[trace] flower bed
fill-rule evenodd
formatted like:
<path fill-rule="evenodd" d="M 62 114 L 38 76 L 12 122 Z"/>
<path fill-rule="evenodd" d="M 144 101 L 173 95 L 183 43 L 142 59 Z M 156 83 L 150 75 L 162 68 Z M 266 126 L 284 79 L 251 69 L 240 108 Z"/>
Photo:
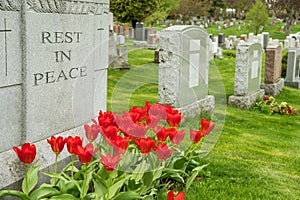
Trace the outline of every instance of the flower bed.
<path fill-rule="evenodd" d="M 203 139 L 211 132 L 215 125 L 204 119 L 200 120 L 201 128 L 197 130 L 190 129 L 189 142 L 184 141 L 187 132 L 179 127 L 183 116 L 177 109 L 159 104 L 152 105 L 147 102 L 143 108 L 133 107 L 128 112 L 124 112 L 120 115 L 110 112 L 99 112 L 98 121 L 92 120 L 91 124 L 84 125 L 86 136 L 88 143 L 83 146 L 83 139 L 77 136 L 64 138 L 60 136 L 53 136 L 47 140 L 56 156 L 56 160 L 53 173 L 45 172 L 51 178 L 50 183 L 45 183 L 36 189 L 34 189 L 37 184 L 39 167 L 33 163 L 36 155 L 36 148 L 34 144 L 24 143 L 21 148 L 13 147 L 15 152 L 27 168 L 25 177 L 22 184 L 22 191 L 10 190 L 0 190 L 0 196 L 9 195 L 17 196 L 23 199 L 100 199 L 126 200 L 135 199 L 155 199 L 182 200 L 193 182 L 206 165 L 202 165 L 199 152 Z M 65 145 L 73 160 L 61 171 L 57 173 L 57 163 L 59 155 Z M 75 162 L 81 162 L 81 168 L 75 168 Z"/>

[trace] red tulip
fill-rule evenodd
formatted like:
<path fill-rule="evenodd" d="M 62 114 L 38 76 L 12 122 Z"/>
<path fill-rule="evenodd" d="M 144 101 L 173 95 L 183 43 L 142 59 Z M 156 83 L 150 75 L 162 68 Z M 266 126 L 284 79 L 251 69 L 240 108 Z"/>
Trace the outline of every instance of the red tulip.
<path fill-rule="evenodd" d="M 34 144 L 24 143 L 21 147 L 21 149 L 17 148 L 19 147 L 14 146 L 13 149 L 16 153 L 21 161 L 26 165 L 31 164 L 35 158 L 36 156 L 36 146 Z"/>
<path fill-rule="evenodd" d="M 75 148 L 76 150 L 77 146 L 82 146 L 82 139 L 78 136 L 77 135 L 74 139 L 72 136 L 68 136 L 70 137 L 66 138 L 66 142 L 68 151 L 70 154 L 75 154 L 74 150 Z"/>
<path fill-rule="evenodd" d="M 150 137 L 146 138 L 142 138 L 138 139 L 134 138 L 133 140 L 137 145 L 140 149 L 142 154 L 147 154 L 152 150 L 150 149 L 155 148 L 155 143 L 157 142 Z"/>
<path fill-rule="evenodd" d="M 156 116 L 160 118 L 160 120 L 166 119 L 167 112 L 166 111 L 165 106 L 162 105 L 158 103 L 152 105 L 148 108 L 148 112 L 151 117 L 154 116 Z"/>
<path fill-rule="evenodd" d="M 84 125 L 85 133 L 86 136 L 89 141 L 91 142 L 95 140 L 97 138 L 100 131 L 100 127 L 98 126 L 96 121 L 95 120 L 91 120 L 95 123 L 90 126 L 87 124 Z"/>
<path fill-rule="evenodd" d="M 196 143 L 200 141 L 205 135 L 203 134 L 202 133 L 199 129 L 199 131 L 196 131 L 192 129 L 190 129 L 190 140 L 194 143 Z"/>
<path fill-rule="evenodd" d="M 129 143 L 129 138 L 127 137 L 115 136 L 116 137 L 112 138 L 111 144 L 114 149 L 116 152 L 116 153 L 120 154 L 124 154 L 126 151 L 128 147 Z"/>
<path fill-rule="evenodd" d="M 147 114 L 145 118 L 146 118 L 146 122 L 148 126 L 148 127 L 153 128 L 157 126 L 161 119 L 159 116 L 158 116 Z"/>
<path fill-rule="evenodd" d="M 162 142 L 161 143 L 166 141 L 166 140 L 169 135 L 170 131 L 167 131 L 169 130 L 164 128 L 166 127 L 158 127 L 157 131 L 156 129 L 155 132 L 156 133 L 158 142 Z"/>
<path fill-rule="evenodd" d="M 208 135 L 214 128 L 216 124 L 210 124 L 210 120 L 206 120 L 202 118 L 201 119 L 201 130 L 199 131 L 202 131 L 204 135 Z"/>
<path fill-rule="evenodd" d="M 108 153 L 107 152 L 106 156 L 102 155 L 100 155 L 100 161 L 108 172 L 113 172 L 116 167 L 116 166 L 121 159 L 120 156 L 120 154 L 116 154 L 113 156 L 112 156 Z"/>
<path fill-rule="evenodd" d="M 105 136 L 111 138 L 109 137 L 113 137 L 117 135 L 118 131 L 119 131 L 117 127 L 113 125 L 111 125 L 107 127 L 101 127 L 101 131 Z"/>
<path fill-rule="evenodd" d="M 174 197 L 174 190 L 173 192 L 172 190 L 168 192 L 168 200 L 184 200 L 185 194 L 184 192 L 179 192 L 175 198 Z"/>
<path fill-rule="evenodd" d="M 131 118 L 135 123 L 143 121 L 146 115 L 147 109 L 148 108 L 140 108 L 136 106 L 135 106 L 130 109 L 129 114 Z"/>
<path fill-rule="evenodd" d="M 179 114 L 167 114 L 167 123 L 172 127 L 178 127 L 183 117 L 182 118 L 182 114 L 178 113 Z"/>
<path fill-rule="evenodd" d="M 66 141 L 62 136 L 58 136 L 57 138 L 54 136 L 53 136 L 49 139 L 51 140 L 47 139 L 47 141 L 51 146 L 52 149 L 55 154 L 59 154 L 63 149 Z"/>
<path fill-rule="evenodd" d="M 159 143 L 157 147 L 156 146 L 155 151 L 157 155 L 160 160 L 166 160 L 174 151 L 174 149 L 169 149 L 167 145 L 168 144 L 163 144 Z"/>
<path fill-rule="evenodd" d="M 201 129 L 198 131 L 197 131 L 190 129 L 190 138 L 193 143 L 196 143 L 200 141 L 203 137 L 207 135 L 212 131 L 215 126 L 215 124 L 210 124 L 210 120 L 201 119 Z"/>
<path fill-rule="evenodd" d="M 183 130 L 176 130 L 175 128 L 171 128 L 171 129 L 175 129 L 175 131 L 170 132 L 169 135 L 170 138 L 172 143 L 176 145 L 179 145 L 181 143 L 185 136 L 185 131 Z"/>
<path fill-rule="evenodd" d="M 76 146 L 78 147 L 74 149 L 74 153 L 79 156 L 78 157 L 79 159 L 82 164 L 87 164 L 91 161 L 93 156 L 98 150 L 98 148 L 94 148 L 93 144 L 90 143 L 88 144 L 84 147 L 83 147 L 80 145 Z"/>
<path fill-rule="evenodd" d="M 103 127 L 107 127 L 111 125 L 114 125 L 115 127 L 116 123 L 114 119 L 114 114 L 111 112 L 104 112 L 104 114 L 101 110 L 99 113 L 98 120 L 99 125 Z"/>

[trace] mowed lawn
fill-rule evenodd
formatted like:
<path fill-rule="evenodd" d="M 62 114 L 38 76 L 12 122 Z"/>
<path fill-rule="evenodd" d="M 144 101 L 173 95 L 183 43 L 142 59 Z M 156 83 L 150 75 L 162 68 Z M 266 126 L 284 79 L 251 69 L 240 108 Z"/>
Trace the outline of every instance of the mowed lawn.
<path fill-rule="evenodd" d="M 224 51 L 224 59 L 212 60 L 211 64 L 210 83 L 223 83 L 225 88 L 220 90 L 226 93 L 216 97 L 222 108 L 216 111 L 222 112 L 225 116 L 224 120 L 215 120 L 214 123 L 224 123 L 221 128 L 215 130 L 212 134 L 221 134 L 214 147 L 203 159 L 203 164 L 210 163 L 201 176 L 193 185 L 187 193 L 185 200 L 215 199 L 281 199 L 285 200 L 300 199 L 300 115 L 294 116 L 268 115 L 259 112 L 253 108 L 249 110 L 242 110 L 237 108 L 226 106 L 226 101 L 229 96 L 233 94 L 235 63 L 235 57 L 228 54 Z M 130 85 L 127 81 L 134 81 L 139 73 L 133 73 L 141 66 L 147 68 L 152 67 L 153 71 L 157 70 L 157 65 L 153 64 L 154 50 L 134 49 L 130 49 L 129 54 L 129 62 L 132 68 L 128 71 L 117 71 L 109 70 L 108 75 L 108 110 L 116 110 L 114 105 L 120 105 L 124 99 L 129 99 L 127 104 L 121 108 L 128 108 L 135 105 L 139 106 L 143 106 L 146 100 L 152 103 L 158 102 L 158 94 L 157 83 L 138 84 L 139 87 L 132 90 L 123 89 L 123 85 Z M 277 102 L 286 101 L 300 112 L 300 90 L 285 87 L 283 92 L 279 96 L 275 97 Z M 217 87 L 212 87 L 210 92 L 218 94 L 218 91 L 212 91 Z M 215 73 L 219 73 L 218 77 Z"/>

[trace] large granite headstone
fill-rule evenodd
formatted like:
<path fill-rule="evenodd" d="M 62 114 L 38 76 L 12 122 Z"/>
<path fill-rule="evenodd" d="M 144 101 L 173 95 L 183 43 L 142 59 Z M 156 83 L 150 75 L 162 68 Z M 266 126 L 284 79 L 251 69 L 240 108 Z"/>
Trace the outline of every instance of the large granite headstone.
<path fill-rule="evenodd" d="M 159 79 L 158 83 L 159 93 L 159 102 L 163 104 L 168 104 L 182 111 L 187 116 L 194 116 L 202 112 L 212 113 L 214 109 L 214 97 L 208 95 L 208 81 L 209 59 L 209 37 L 206 31 L 197 26 L 172 26 L 162 31 L 159 36 L 160 44 L 160 50 Z"/>
<path fill-rule="evenodd" d="M 237 48 L 236 55 L 236 67 L 235 72 L 234 91 L 234 95 L 229 97 L 229 105 L 239 107 L 245 109 L 247 109 L 251 107 L 258 97 L 264 94 L 264 90 L 260 89 L 261 78 L 262 58 L 262 46 L 258 43 L 240 43 Z"/>
<path fill-rule="evenodd" d="M 38 152 L 45 152 L 40 159 L 43 169 L 55 162 L 45 139 L 55 134 L 66 135 L 73 133 L 83 134 L 82 125 L 88 122 L 93 118 L 97 116 L 100 109 L 106 110 L 106 94 L 109 38 L 109 27 L 112 17 L 109 11 L 109 0 L 96 0 L 76 1 L 62 0 L 58 2 L 54 0 L 29 0 L 25 1 L 5 0 L 0 2 L 0 65 L 1 69 L 0 78 L 0 111 L 5 114 L 0 119 L 0 138 L 2 142 L 0 146 L 0 157 L 2 161 L 0 165 L 0 189 L 8 186 L 23 178 L 17 167 L 19 166 L 11 163 L 18 163 L 18 158 L 12 151 L 12 146 L 18 146 L 24 142 L 37 143 Z M 61 159 L 67 156 L 62 154 Z"/>
<path fill-rule="evenodd" d="M 285 86 L 287 86 L 295 88 L 300 89 L 300 48 L 294 48 L 289 50 L 288 55 L 287 71 L 285 81 Z"/>
<path fill-rule="evenodd" d="M 283 90 L 284 86 L 284 79 L 281 78 L 281 74 L 282 56 L 282 47 L 280 46 L 268 46 L 266 50 L 265 65 L 264 82 L 261 86 L 262 89 L 264 89 L 266 94 L 274 96 L 278 95 Z"/>

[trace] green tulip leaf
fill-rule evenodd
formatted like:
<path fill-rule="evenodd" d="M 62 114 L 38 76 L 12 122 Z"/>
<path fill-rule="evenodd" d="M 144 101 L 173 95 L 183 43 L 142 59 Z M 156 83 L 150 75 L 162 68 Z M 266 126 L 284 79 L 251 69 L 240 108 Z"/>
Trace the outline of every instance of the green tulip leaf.
<path fill-rule="evenodd" d="M 144 185 L 148 187 L 152 186 L 153 180 L 153 173 L 151 172 L 145 172 L 143 177 L 143 181 Z"/>
<path fill-rule="evenodd" d="M 186 191 L 188 191 L 188 190 L 196 177 L 197 177 L 198 173 L 198 171 L 194 171 L 191 176 L 187 179 L 186 186 Z"/>
<path fill-rule="evenodd" d="M 58 195 L 50 198 L 50 200 L 77 200 L 79 199 L 70 194 L 60 194 L 62 195 Z"/>
<path fill-rule="evenodd" d="M 92 179 L 94 187 L 95 193 L 96 193 L 100 196 L 102 196 L 106 194 L 107 193 L 107 189 L 108 189 L 106 181 L 99 176 L 100 175 L 94 174 L 93 175 L 93 179 Z"/>
<path fill-rule="evenodd" d="M 51 197 L 57 195 L 61 194 L 59 193 L 61 192 L 56 189 L 52 187 L 41 187 L 36 190 L 32 192 L 30 196 L 31 200 L 38 200 L 45 197 Z"/>
<path fill-rule="evenodd" d="M 112 199 L 116 194 L 117 193 L 118 193 L 121 188 L 126 180 L 127 179 L 123 179 L 121 180 L 120 180 L 114 184 L 109 188 L 109 194 L 108 199 Z"/>
<path fill-rule="evenodd" d="M 140 195 L 135 192 L 131 191 L 127 192 L 122 192 L 117 195 L 116 196 L 113 200 L 133 200 L 140 199 L 141 197 Z"/>
<path fill-rule="evenodd" d="M 27 195 L 22 192 L 15 190 L 1 190 L 0 193 L 0 197 L 5 196 L 13 196 L 18 197 L 23 200 L 31 200 Z"/>
<path fill-rule="evenodd" d="M 85 175 L 84 176 L 84 180 L 82 184 L 82 194 L 80 195 L 85 196 L 86 196 L 87 193 L 90 185 L 91 179 L 92 181 L 93 171 L 91 171 Z"/>
<path fill-rule="evenodd" d="M 77 186 L 74 182 L 70 181 L 71 182 L 66 182 L 65 184 L 61 186 L 61 193 L 64 194 L 70 194 L 77 197 L 78 196 L 80 195 L 80 192 Z"/>
<path fill-rule="evenodd" d="M 23 180 L 22 185 L 22 190 L 25 194 L 29 194 L 30 191 L 37 185 L 38 181 L 38 176 L 39 168 L 42 166 L 40 165 L 36 166 L 31 166 L 28 170 Z"/>

